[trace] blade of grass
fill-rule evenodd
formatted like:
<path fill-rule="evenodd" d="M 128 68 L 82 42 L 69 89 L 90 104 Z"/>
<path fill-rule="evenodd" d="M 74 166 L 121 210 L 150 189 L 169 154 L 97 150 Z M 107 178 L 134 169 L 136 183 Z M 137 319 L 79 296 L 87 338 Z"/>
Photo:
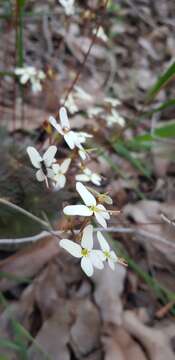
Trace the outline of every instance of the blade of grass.
<path fill-rule="evenodd" d="M 142 164 L 140 160 L 134 157 L 133 157 L 132 153 L 128 150 L 124 143 L 120 140 L 117 140 L 117 142 L 112 141 L 110 142 L 113 148 L 119 155 L 123 157 L 127 160 L 138 170 L 145 176 L 148 178 L 152 177 L 151 176 L 151 172 L 147 167 Z"/>
<path fill-rule="evenodd" d="M 154 99 L 160 90 L 167 85 L 167 84 L 175 75 L 175 62 L 173 62 L 160 78 L 159 78 L 153 86 L 149 91 L 146 97 L 146 102 L 148 102 Z"/>
<path fill-rule="evenodd" d="M 154 278 L 142 269 L 126 252 L 126 251 L 121 248 L 121 244 L 117 241 L 115 241 L 111 238 L 112 243 L 118 254 L 120 256 L 125 259 L 128 265 L 153 291 L 158 299 L 164 304 L 166 304 L 170 302 L 175 300 L 175 293 L 174 293 L 170 291 L 166 288 Z M 170 312 L 174 315 L 175 315 L 175 306 L 171 308 Z"/>

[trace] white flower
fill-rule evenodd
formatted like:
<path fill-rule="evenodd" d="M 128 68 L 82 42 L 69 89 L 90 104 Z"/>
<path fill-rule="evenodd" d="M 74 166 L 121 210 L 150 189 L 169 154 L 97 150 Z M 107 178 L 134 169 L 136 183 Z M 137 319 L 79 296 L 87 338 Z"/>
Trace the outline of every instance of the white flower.
<path fill-rule="evenodd" d="M 123 117 L 121 116 L 120 115 L 115 109 L 112 109 L 111 112 L 111 114 L 106 116 L 105 119 L 107 123 L 108 127 L 112 127 L 114 123 L 115 124 L 118 124 L 123 127 L 125 126 L 125 121 Z"/>
<path fill-rule="evenodd" d="M 74 0 L 59 0 L 59 2 L 64 8 L 66 15 L 71 16 L 69 15 L 73 15 L 75 11 L 74 6 Z"/>
<path fill-rule="evenodd" d="M 90 118 L 94 118 L 92 117 L 97 116 L 101 114 L 102 114 L 103 110 L 100 106 L 95 106 L 97 107 L 89 107 L 91 108 L 87 109 L 87 113 Z"/>
<path fill-rule="evenodd" d="M 57 151 L 57 147 L 53 145 L 49 147 L 42 157 L 41 157 L 39 153 L 35 148 L 31 146 L 27 147 L 27 152 L 29 156 L 31 162 L 33 166 L 37 169 L 36 176 L 37 180 L 41 182 L 45 180 L 47 185 L 48 185 L 47 180 L 47 178 L 53 178 L 54 174 L 54 172 L 52 168 L 51 168 L 53 164 L 55 161 L 55 155 Z"/>
<path fill-rule="evenodd" d="M 81 144 L 86 142 L 87 138 L 92 138 L 93 136 L 93 135 L 86 132 L 77 132 L 76 135 L 80 143 Z"/>
<path fill-rule="evenodd" d="M 96 185 L 99 186 L 101 185 L 101 178 L 97 173 L 93 173 L 89 168 L 84 168 L 83 170 L 83 174 L 80 174 L 76 175 L 76 180 L 78 181 L 87 182 L 91 182 Z"/>
<path fill-rule="evenodd" d="M 105 42 L 109 41 L 108 40 L 108 38 L 105 32 L 104 31 L 103 27 L 101 26 L 100 26 L 97 33 L 97 37 L 104 41 Z M 94 29 L 93 32 L 94 35 L 96 33 L 96 29 Z"/>
<path fill-rule="evenodd" d="M 113 106 L 111 107 L 115 107 L 121 104 L 121 102 L 117 99 L 115 99 L 111 97 L 106 97 L 104 100 L 105 102 L 110 104 L 111 105 Z"/>
<path fill-rule="evenodd" d="M 65 105 L 69 110 L 70 113 L 73 114 L 78 111 L 78 108 L 76 104 L 72 95 L 71 93 L 65 103 Z M 64 103 L 64 100 L 61 100 L 61 103 Z"/>
<path fill-rule="evenodd" d="M 70 240 L 66 239 L 62 239 L 60 242 L 60 246 L 66 250 L 73 256 L 77 258 L 81 258 L 81 265 L 82 269 L 86 274 L 88 276 L 92 276 L 94 271 L 94 267 L 98 268 L 99 269 L 103 269 L 104 265 L 100 258 L 99 254 L 99 250 L 93 250 L 93 229 L 92 225 L 88 225 L 84 228 L 83 233 L 82 239 L 81 241 L 81 245 L 78 244 Z"/>
<path fill-rule="evenodd" d="M 90 94 L 86 92 L 80 87 L 76 85 L 75 88 L 76 91 L 75 96 L 82 100 L 88 101 L 92 101 L 93 99 L 93 98 Z"/>
<path fill-rule="evenodd" d="M 49 119 L 50 124 L 64 137 L 65 142 L 66 142 L 70 149 L 75 149 L 73 148 L 78 147 L 80 150 L 83 149 L 81 143 L 83 143 L 85 142 L 87 137 L 91 137 L 92 136 L 88 134 L 83 132 L 76 132 L 71 130 L 70 125 L 68 118 L 66 109 L 63 107 L 61 107 L 59 112 L 60 120 L 60 124 L 58 123 L 54 117 L 50 116 Z"/>
<path fill-rule="evenodd" d="M 118 259 L 114 251 L 112 250 L 111 252 L 109 245 L 104 237 L 100 231 L 97 232 L 97 237 L 100 244 L 100 246 L 102 250 L 103 251 L 98 253 L 98 254 L 102 261 L 103 261 L 107 260 L 110 267 L 113 271 L 115 269 L 115 265 L 118 260 Z"/>
<path fill-rule="evenodd" d="M 90 217 L 90 216 L 94 215 L 98 223 L 106 229 L 107 225 L 106 220 L 110 219 L 110 216 L 108 212 L 105 207 L 101 204 L 97 204 L 95 197 L 90 193 L 82 183 L 78 182 L 76 184 L 76 189 L 79 194 L 83 200 L 85 204 L 86 205 L 74 205 L 66 206 L 63 210 L 64 214 L 71 216 L 77 216 L 75 215 L 82 216 L 86 216 Z"/>
<path fill-rule="evenodd" d="M 86 150 L 84 149 L 82 145 L 79 147 L 78 153 L 80 157 L 84 162 L 88 156 L 88 154 Z"/>
<path fill-rule="evenodd" d="M 64 188 L 65 184 L 66 184 L 66 180 L 65 173 L 67 172 L 71 162 L 71 159 L 69 158 L 63 161 L 61 165 L 57 164 L 53 164 L 52 167 L 52 168 L 54 172 L 53 181 L 55 189 L 60 189 Z"/>
<path fill-rule="evenodd" d="M 25 84 L 29 81 L 31 84 L 33 93 L 36 93 L 42 90 L 41 80 L 43 80 L 45 79 L 45 75 L 43 71 L 39 70 L 38 71 L 35 67 L 29 66 L 25 66 L 22 68 L 16 68 L 14 72 L 15 72 L 16 75 L 20 77 L 20 83 L 24 85 Z"/>

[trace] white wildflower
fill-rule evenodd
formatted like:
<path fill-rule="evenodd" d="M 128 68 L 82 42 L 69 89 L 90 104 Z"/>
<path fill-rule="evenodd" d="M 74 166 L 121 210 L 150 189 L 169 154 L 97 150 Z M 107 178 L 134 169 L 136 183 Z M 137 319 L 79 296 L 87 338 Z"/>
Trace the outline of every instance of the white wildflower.
<path fill-rule="evenodd" d="M 70 158 L 66 159 L 60 164 L 62 165 L 57 164 L 53 164 L 52 166 L 53 172 L 54 170 L 53 182 L 55 189 L 60 189 L 64 188 L 64 187 L 66 183 L 66 177 L 65 175 L 68 170 L 69 166 L 70 166 L 71 160 Z"/>
<path fill-rule="evenodd" d="M 100 258 L 99 254 L 99 250 L 93 250 L 93 229 L 92 225 L 88 225 L 84 228 L 81 243 L 81 245 L 78 244 L 70 240 L 66 239 L 62 239 L 60 242 L 60 246 L 66 250 L 73 256 L 77 258 L 81 258 L 81 266 L 82 270 L 86 273 L 87 276 L 92 276 L 94 271 L 94 267 L 98 268 L 99 269 L 103 269 L 104 265 Z"/>
<path fill-rule="evenodd" d="M 115 107 L 121 104 L 120 100 L 112 98 L 113 97 L 106 97 L 104 100 L 105 102 L 109 104 L 113 107 Z"/>
<path fill-rule="evenodd" d="M 71 149 L 75 149 L 73 148 L 78 147 L 80 150 L 82 147 L 81 143 L 83 143 L 85 142 L 87 137 L 91 137 L 92 136 L 88 134 L 83 132 L 76 132 L 71 130 L 70 125 L 68 118 L 66 109 L 63 107 L 61 107 L 59 112 L 60 120 L 60 124 L 58 123 L 57 122 L 55 118 L 51 116 L 49 118 L 49 123 L 63 136 L 65 141 L 69 147 Z"/>
<path fill-rule="evenodd" d="M 107 123 L 108 128 L 109 127 L 111 127 L 115 124 L 117 124 L 121 126 L 122 127 L 126 126 L 125 125 L 125 119 L 121 116 L 119 114 L 114 108 L 113 110 L 112 108 L 111 113 L 112 114 L 106 115 L 105 119 Z"/>
<path fill-rule="evenodd" d="M 66 15 L 68 15 L 69 16 L 74 14 L 75 12 L 74 4 L 74 0 L 58 0 L 59 2 L 63 7 L 65 11 Z"/>
<path fill-rule="evenodd" d="M 108 41 L 108 37 L 105 32 L 102 26 L 100 26 L 97 33 L 97 37 L 101 39 L 102 41 L 107 42 Z M 94 35 L 96 33 L 96 29 L 94 29 L 93 32 Z"/>
<path fill-rule="evenodd" d="M 46 76 L 45 75 L 43 71 L 39 70 L 38 71 L 35 67 L 29 66 L 25 66 L 22 68 L 16 68 L 15 71 L 14 71 L 17 76 L 19 76 L 19 80 L 22 85 L 27 84 L 25 83 L 30 82 L 31 84 L 33 94 L 34 93 L 36 93 L 42 90 L 42 88 L 41 81 L 45 79 Z"/>
<path fill-rule="evenodd" d="M 93 172 L 88 168 L 87 167 L 83 169 L 83 173 L 81 174 L 76 175 L 76 180 L 78 181 L 87 182 L 91 182 L 95 185 L 100 186 L 101 184 L 101 180 L 102 180 L 100 176 L 96 173 Z"/>
<path fill-rule="evenodd" d="M 68 97 L 68 98 L 65 103 L 65 105 L 69 110 L 70 113 L 73 114 L 78 111 L 78 108 L 76 104 L 72 94 L 71 93 Z M 64 100 L 61 100 L 61 103 L 64 103 Z"/>
<path fill-rule="evenodd" d="M 75 88 L 76 91 L 75 96 L 82 100 L 88 101 L 92 101 L 93 99 L 92 95 L 91 95 L 84 90 L 80 87 L 76 85 Z"/>
<path fill-rule="evenodd" d="M 91 194 L 83 184 L 77 181 L 76 185 L 76 189 L 79 194 L 84 202 L 86 204 L 84 205 L 74 205 L 66 206 L 63 210 L 64 214 L 71 216 L 76 216 L 76 215 L 88 217 L 94 215 L 98 223 L 106 229 L 107 225 L 106 220 L 110 219 L 110 216 L 108 212 L 105 207 L 101 204 L 97 204 L 95 197 Z"/>
<path fill-rule="evenodd" d="M 92 118 L 99 115 L 103 113 L 103 111 L 102 107 L 98 106 L 93 106 L 95 107 L 91 107 L 87 109 L 87 113 L 90 118 Z"/>
<path fill-rule="evenodd" d="M 98 231 L 97 234 L 98 241 L 99 241 L 102 252 L 97 253 L 102 261 L 108 260 L 107 261 L 111 269 L 114 270 L 115 268 L 115 264 L 117 263 L 118 259 L 114 251 L 110 249 L 108 242 L 106 240 L 100 231 Z"/>
<path fill-rule="evenodd" d="M 54 175 L 54 172 L 52 168 L 51 168 L 53 164 L 56 160 L 55 159 L 55 155 L 57 151 L 57 147 L 53 145 L 49 147 L 42 157 L 41 156 L 37 150 L 33 147 L 31 146 L 27 147 L 27 152 L 29 156 L 31 162 L 33 166 L 37 169 L 38 169 L 36 173 L 36 177 L 39 182 L 46 181 L 47 186 L 48 185 L 47 178 L 48 178 L 52 179 Z"/>

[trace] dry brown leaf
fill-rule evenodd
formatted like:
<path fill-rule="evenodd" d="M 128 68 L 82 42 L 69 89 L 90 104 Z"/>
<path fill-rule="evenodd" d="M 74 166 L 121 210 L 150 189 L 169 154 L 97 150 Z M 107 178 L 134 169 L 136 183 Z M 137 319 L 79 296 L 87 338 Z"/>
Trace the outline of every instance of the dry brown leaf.
<path fill-rule="evenodd" d="M 115 269 L 116 270 L 112 271 L 106 263 L 106 265 L 103 271 L 96 271 L 92 279 L 94 283 L 95 287 L 94 297 L 96 302 L 100 309 L 102 318 L 104 323 L 113 323 L 119 326 L 122 322 L 122 305 L 120 297 L 122 293 L 124 285 L 124 282 L 126 271 L 124 267 L 120 265 L 116 265 Z"/>
<path fill-rule="evenodd" d="M 59 251 L 59 247 L 56 240 L 51 238 L 47 238 L 41 241 L 36 243 L 29 246 L 25 249 L 20 251 L 16 254 L 11 256 L 4 260 L 0 262 L 0 271 L 11 274 L 15 276 L 26 278 L 28 277 L 32 277 L 39 272 L 41 268 L 51 260 L 54 256 L 58 255 Z M 0 291 L 4 291 L 13 287 L 18 281 L 7 279 L 9 278 L 5 277 L 0 280 Z"/>
<path fill-rule="evenodd" d="M 121 360 L 145 360 L 147 359 L 141 348 L 137 343 L 126 331 L 123 327 L 109 326 L 107 330 L 107 335 L 109 336 L 103 336 L 103 341 L 105 352 L 105 360 L 116 360 L 114 359 Z"/>
<path fill-rule="evenodd" d="M 137 228 L 145 231 L 145 235 L 144 237 L 140 235 L 136 236 L 136 240 L 145 246 L 150 256 L 150 260 L 153 264 L 164 268 L 170 264 L 174 264 L 175 262 L 175 243 L 174 239 L 175 233 L 175 227 L 165 222 L 161 218 L 161 213 L 165 214 L 169 219 L 175 218 L 175 205 L 172 203 L 161 203 L 156 201 L 146 200 L 142 200 L 133 205 L 131 204 L 126 205 L 123 210 L 123 213 L 133 219 L 135 223 Z M 154 236 L 163 240 L 163 241 L 156 240 Z M 146 232 L 150 235 L 146 238 Z M 170 246 L 172 242 L 172 247 Z M 146 225 L 142 224 L 145 223 Z"/>
<path fill-rule="evenodd" d="M 49 355 L 51 360 L 70 360 L 70 354 L 67 346 L 69 339 L 69 327 L 71 322 L 72 317 L 70 311 L 69 303 L 65 301 L 61 306 L 59 305 L 57 310 L 54 315 L 44 322 L 36 337 L 36 341 L 40 346 L 43 351 L 42 353 L 34 344 L 29 348 L 28 355 L 28 360 L 43 360 L 44 358 L 43 352 Z"/>
<path fill-rule="evenodd" d="M 79 300 L 75 303 L 76 309 L 76 320 L 71 329 L 70 334 L 70 344 L 76 356 L 76 358 L 80 359 L 85 357 L 100 347 L 100 326 L 101 326 L 99 313 L 95 305 L 91 301 L 87 299 L 88 300 L 82 299 L 84 300 Z"/>
<path fill-rule="evenodd" d="M 140 342 L 145 349 L 148 354 L 150 360 L 174 360 L 175 356 L 171 348 L 171 344 L 170 340 L 175 336 L 175 324 L 170 324 L 167 328 L 163 328 L 158 329 L 154 328 L 150 328 L 142 323 L 132 311 L 126 311 L 124 314 L 124 326 L 126 330 Z"/>

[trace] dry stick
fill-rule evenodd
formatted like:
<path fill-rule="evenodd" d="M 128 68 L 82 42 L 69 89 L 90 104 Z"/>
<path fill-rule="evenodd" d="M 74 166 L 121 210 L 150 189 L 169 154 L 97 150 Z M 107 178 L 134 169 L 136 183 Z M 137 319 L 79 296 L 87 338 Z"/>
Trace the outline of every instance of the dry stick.
<path fill-rule="evenodd" d="M 94 44 L 96 40 L 99 29 L 102 24 L 102 21 L 101 21 L 97 23 L 96 30 L 92 38 L 92 40 L 88 49 L 87 53 L 86 53 L 83 61 L 72 83 L 69 89 L 68 90 L 64 100 L 64 106 L 69 96 L 74 88 L 75 85 L 78 81 L 81 74 L 83 70 L 89 55 Z M 104 5 L 103 10 L 105 10 L 107 8 L 108 2 L 110 0 L 106 0 Z"/>
<path fill-rule="evenodd" d="M 146 238 L 147 240 L 152 241 L 158 242 L 166 246 L 175 250 L 175 243 L 172 243 L 166 239 L 158 235 L 154 234 L 151 233 L 141 229 L 137 229 L 121 227 L 111 227 L 104 229 L 106 228 L 94 228 L 93 232 L 102 231 L 100 232 L 111 233 L 116 233 L 131 234 Z M 59 231 L 61 230 L 55 231 L 45 230 L 36 235 L 28 237 L 21 238 L 7 239 L 0 239 L 0 246 L 7 245 L 12 245 L 17 246 L 22 244 L 23 245 L 27 243 L 33 243 L 38 241 L 46 237 L 46 236 L 50 236 L 61 237 L 62 234 L 70 232 L 69 230 L 67 231 Z M 45 222 L 38 218 L 37 217 L 37 221 L 45 223 Z M 74 233 L 77 234 L 79 233 L 79 230 L 75 230 Z M 47 227 L 49 227 L 50 226 L 46 223 Z"/>

